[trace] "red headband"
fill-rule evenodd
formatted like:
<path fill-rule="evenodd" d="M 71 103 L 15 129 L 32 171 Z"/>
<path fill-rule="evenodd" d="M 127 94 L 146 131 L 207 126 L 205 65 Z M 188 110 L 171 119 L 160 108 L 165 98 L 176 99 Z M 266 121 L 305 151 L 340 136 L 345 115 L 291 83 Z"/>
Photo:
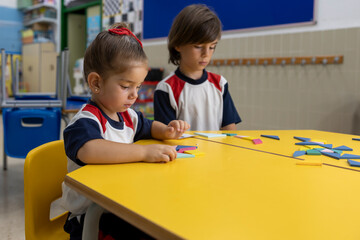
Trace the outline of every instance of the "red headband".
<path fill-rule="evenodd" d="M 137 40 L 141 47 L 143 47 L 141 42 L 129 29 L 123 27 L 119 28 L 116 28 L 110 29 L 107 31 L 118 35 L 130 35 L 132 36 Z"/>

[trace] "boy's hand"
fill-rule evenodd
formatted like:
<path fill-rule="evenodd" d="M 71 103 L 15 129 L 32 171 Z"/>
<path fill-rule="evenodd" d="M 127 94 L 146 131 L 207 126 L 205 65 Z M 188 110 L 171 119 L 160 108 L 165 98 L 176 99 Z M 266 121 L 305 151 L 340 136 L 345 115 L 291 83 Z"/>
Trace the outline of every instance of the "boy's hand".
<path fill-rule="evenodd" d="M 182 136 L 183 133 L 190 128 L 190 126 L 187 122 L 180 120 L 172 120 L 168 125 L 165 133 L 166 137 L 167 138 L 172 139 L 176 139 Z"/>
<path fill-rule="evenodd" d="M 153 162 L 151 163 L 160 162 L 167 162 L 171 161 L 175 159 L 177 155 L 177 153 L 174 147 L 168 145 L 154 144 L 152 145 L 144 145 L 144 146 L 146 149 L 146 153 L 144 162 Z"/>

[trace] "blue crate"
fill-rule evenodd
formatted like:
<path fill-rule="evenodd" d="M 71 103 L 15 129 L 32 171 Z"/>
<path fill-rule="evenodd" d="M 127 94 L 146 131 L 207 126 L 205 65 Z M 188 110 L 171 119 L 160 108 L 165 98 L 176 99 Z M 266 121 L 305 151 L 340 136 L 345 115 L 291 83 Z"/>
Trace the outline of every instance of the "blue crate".
<path fill-rule="evenodd" d="M 34 148 L 48 142 L 60 139 L 61 112 L 61 108 L 43 108 L 33 109 L 11 108 L 2 108 L 4 132 L 4 150 L 7 156 L 18 158 L 25 158 L 28 152 Z"/>

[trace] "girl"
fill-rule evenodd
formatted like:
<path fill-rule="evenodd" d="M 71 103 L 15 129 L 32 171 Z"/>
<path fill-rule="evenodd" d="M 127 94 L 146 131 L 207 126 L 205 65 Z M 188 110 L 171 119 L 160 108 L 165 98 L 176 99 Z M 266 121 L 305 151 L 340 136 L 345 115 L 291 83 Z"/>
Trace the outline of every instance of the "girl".
<path fill-rule="evenodd" d="M 84 58 L 84 74 L 92 94 L 91 100 L 80 109 L 63 132 L 66 153 L 68 157 L 68 172 L 73 171 L 87 164 L 110 164 L 134 162 L 168 162 L 176 159 L 176 151 L 173 147 L 166 145 L 136 145 L 132 143 L 138 140 L 147 138 L 166 139 L 177 139 L 190 127 L 186 122 L 179 120 L 172 121 L 167 125 L 160 122 L 148 120 L 140 113 L 130 109 L 138 97 L 137 93 L 148 72 L 147 58 L 142 48 L 142 44 L 124 24 L 115 24 L 107 31 L 102 31 L 86 50 Z M 91 202 L 81 195 L 63 184 L 63 205 L 70 213 L 64 228 L 70 235 L 70 239 L 81 239 L 84 215 Z M 133 239 L 142 238 L 150 238 L 146 234 L 108 212 L 101 217 L 99 236 L 108 239 L 110 235 L 117 240 L 122 235 L 131 234 Z"/>

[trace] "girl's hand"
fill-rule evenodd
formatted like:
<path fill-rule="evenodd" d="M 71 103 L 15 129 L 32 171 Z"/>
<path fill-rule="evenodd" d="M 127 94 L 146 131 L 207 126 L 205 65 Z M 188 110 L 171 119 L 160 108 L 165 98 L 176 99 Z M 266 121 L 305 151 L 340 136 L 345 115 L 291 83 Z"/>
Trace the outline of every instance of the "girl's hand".
<path fill-rule="evenodd" d="M 145 149 L 145 157 L 144 162 L 149 162 L 153 163 L 160 162 L 167 162 L 172 161 L 176 158 L 177 154 L 177 153 L 174 147 L 168 145 L 154 144 L 152 145 L 144 145 Z"/>
<path fill-rule="evenodd" d="M 172 139 L 176 139 L 182 136 L 183 133 L 190 128 L 190 126 L 187 122 L 180 120 L 172 120 L 168 125 L 165 134 L 166 138 Z"/>

